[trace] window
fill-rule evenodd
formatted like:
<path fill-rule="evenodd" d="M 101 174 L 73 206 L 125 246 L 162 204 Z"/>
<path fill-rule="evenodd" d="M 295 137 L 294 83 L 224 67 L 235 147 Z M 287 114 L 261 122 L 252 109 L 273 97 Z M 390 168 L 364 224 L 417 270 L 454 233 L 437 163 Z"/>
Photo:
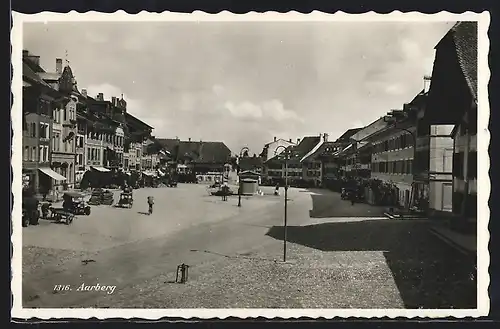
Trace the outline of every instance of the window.
<path fill-rule="evenodd" d="M 39 124 L 40 138 L 48 138 L 48 125 L 45 123 L 41 123 Z"/>
<path fill-rule="evenodd" d="M 29 161 L 30 157 L 28 156 L 30 155 L 29 152 L 29 148 L 27 145 L 25 148 L 24 146 L 24 151 L 23 160 L 25 161 Z"/>
<path fill-rule="evenodd" d="M 465 154 L 461 152 L 459 153 L 454 153 L 453 156 L 453 176 L 456 177 L 463 178 L 463 154 Z"/>
<path fill-rule="evenodd" d="M 37 137 L 36 130 L 36 124 L 34 123 L 30 123 L 30 130 L 29 128 L 30 137 L 36 138 Z"/>
<path fill-rule="evenodd" d="M 44 148 L 43 146 L 39 146 L 39 162 L 43 162 L 44 158 L 43 159 Z"/>
<path fill-rule="evenodd" d="M 67 108 L 63 109 L 63 120 L 64 122 L 67 121 L 67 109 L 65 109 Z"/>
<path fill-rule="evenodd" d="M 32 147 L 31 154 L 31 161 L 37 161 L 37 154 L 36 156 L 37 149 L 36 147 Z"/>

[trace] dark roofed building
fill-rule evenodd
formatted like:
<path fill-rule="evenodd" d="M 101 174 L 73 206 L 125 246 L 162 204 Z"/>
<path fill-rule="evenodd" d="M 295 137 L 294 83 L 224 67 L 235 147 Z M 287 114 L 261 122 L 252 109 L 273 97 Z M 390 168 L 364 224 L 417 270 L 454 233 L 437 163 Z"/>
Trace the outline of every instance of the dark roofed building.
<path fill-rule="evenodd" d="M 459 121 L 470 105 L 477 102 L 477 22 L 457 22 L 440 41 L 436 46 L 436 55 L 433 68 L 432 76 L 425 113 L 426 118 L 432 123 L 439 124 L 453 124 Z"/>
<path fill-rule="evenodd" d="M 353 128 L 348 130 L 343 134 L 335 141 L 338 143 L 350 143 L 350 138 L 355 134 L 363 128 Z"/>
<path fill-rule="evenodd" d="M 255 155 L 254 156 L 242 157 L 239 160 L 239 170 L 242 171 L 254 171 L 260 173 L 262 172 L 263 164 L 263 158 Z"/>

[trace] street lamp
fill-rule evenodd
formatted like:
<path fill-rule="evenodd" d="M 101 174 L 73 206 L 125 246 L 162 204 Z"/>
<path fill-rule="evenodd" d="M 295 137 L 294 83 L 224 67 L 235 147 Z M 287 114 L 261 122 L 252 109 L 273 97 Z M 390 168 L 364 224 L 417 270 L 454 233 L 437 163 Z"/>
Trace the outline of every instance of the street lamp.
<path fill-rule="evenodd" d="M 285 165 L 285 177 L 284 198 L 284 235 L 283 242 L 284 240 L 283 251 L 283 262 L 286 262 L 286 253 L 287 247 L 286 249 L 287 237 L 287 203 L 288 199 L 287 195 L 288 185 L 288 174 L 287 176 L 288 168 L 288 159 L 289 161 L 291 155 L 290 153 L 290 149 L 288 149 L 284 146 L 280 145 L 275 150 L 274 154 L 277 155 L 279 149 L 283 148 L 283 150 L 282 154 L 284 155 Z"/>
<path fill-rule="evenodd" d="M 240 167 L 241 159 L 245 151 L 248 153 L 249 152 L 249 148 L 247 147 L 243 147 L 240 151 L 240 152 L 238 160 L 238 186 L 239 184 L 238 193 L 238 207 L 241 207 L 241 191 L 242 187 L 240 175 Z"/>

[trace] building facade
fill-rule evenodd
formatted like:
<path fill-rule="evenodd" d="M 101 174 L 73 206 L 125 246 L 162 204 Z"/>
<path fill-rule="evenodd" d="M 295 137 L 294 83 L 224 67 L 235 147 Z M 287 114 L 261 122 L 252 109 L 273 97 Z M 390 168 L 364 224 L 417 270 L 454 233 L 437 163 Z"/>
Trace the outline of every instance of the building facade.
<path fill-rule="evenodd" d="M 440 147 L 445 149 L 443 160 L 446 173 L 446 195 L 442 196 L 447 211 L 452 210 L 452 214 L 461 219 L 465 219 L 464 223 L 470 223 L 471 230 L 475 231 L 475 219 L 477 215 L 477 189 L 476 185 L 477 169 L 477 145 L 475 138 L 477 131 L 477 22 L 459 22 L 453 26 L 439 42 L 435 48 L 436 52 L 426 109 L 423 118 L 430 127 L 431 135 L 436 126 L 444 127 L 435 134 L 444 138 L 450 129 L 450 125 L 454 126 L 451 135 L 453 139 L 453 147 L 448 137 L 445 145 Z M 453 160 L 449 161 L 450 153 L 453 153 Z M 452 189 L 452 198 L 448 197 Z M 435 201 L 439 206 L 439 198 Z M 434 157 L 440 158 L 440 153 Z M 450 162 L 453 162 L 450 170 Z M 439 191 L 439 187 L 435 189 Z"/>
<path fill-rule="evenodd" d="M 405 207 L 410 207 L 413 195 L 413 170 L 414 148 L 414 137 L 416 133 L 415 121 L 410 113 L 402 111 L 396 113 L 392 112 L 391 114 L 402 115 L 402 118 L 390 123 L 384 128 L 367 138 L 372 145 L 371 168 L 371 178 L 375 179 L 394 186 L 396 190 L 396 198 L 395 202 L 400 206 Z"/>

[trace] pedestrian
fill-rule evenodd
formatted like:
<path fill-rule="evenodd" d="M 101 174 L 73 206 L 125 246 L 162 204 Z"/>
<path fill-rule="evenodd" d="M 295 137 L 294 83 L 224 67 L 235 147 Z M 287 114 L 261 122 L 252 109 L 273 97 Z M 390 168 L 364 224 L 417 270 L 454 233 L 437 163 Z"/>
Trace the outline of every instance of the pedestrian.
<path fill-rule="evenodd" d="M 154 199 L 152 196 L 148 196 L 147 202 L 148 202 L 149 209 L 148 210 L 149 215 L 151 215 L 153 211 Z"/>
<path fill-rule="evenodd" d="M 229 187 L 228 189 L 227 183 L 224 183 L 223 187 L 222 188 L 222 201 L 226 201 L 228 200 L 227 197 L 229 193 L 228 194 Z"/>
<path fill-rule="evenodd" d="M 279 182 L 277 185 L 276 183 L 274 195 L 277 196 L 279 196 Z"/>

